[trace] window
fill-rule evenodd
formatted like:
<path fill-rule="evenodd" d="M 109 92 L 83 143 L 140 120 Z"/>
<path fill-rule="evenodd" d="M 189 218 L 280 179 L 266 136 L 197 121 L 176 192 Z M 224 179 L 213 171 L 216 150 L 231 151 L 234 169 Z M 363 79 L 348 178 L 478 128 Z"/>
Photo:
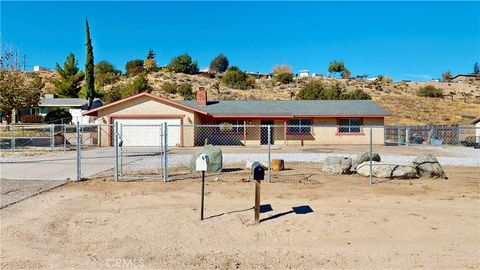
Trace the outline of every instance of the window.
<path fill-rule="evenodd" d="M 304 134 L 311 133 L 311 129 L 312 121 L 311 119 L 291 119 L 289 120 L 288 133 L 295 133 Z"/>
<path fill-rule="evenodd" d="M 342 118 L 338 120 L 338 133 L 360 133 L 361 131 L 361 127 L 362 123 L 361 118 Z"/>
<path fill-rule="evenodd" d="M 244 131 L 244 121 L 242 120 L 221 120 L 216 122 L 218 123 L 216 124 L 220 125 L 219 128 L 220 132 L 227 133 L 243 133 Z"/>

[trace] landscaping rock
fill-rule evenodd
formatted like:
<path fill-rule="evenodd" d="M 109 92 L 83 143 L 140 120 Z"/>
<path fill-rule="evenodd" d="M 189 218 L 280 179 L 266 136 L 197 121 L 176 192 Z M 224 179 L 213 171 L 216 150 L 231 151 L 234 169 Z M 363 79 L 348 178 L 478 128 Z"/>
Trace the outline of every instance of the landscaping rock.
<path fill-rule="evenodd" d="M 412 162 L 413 166 L 415 167 L 417 171 L 420 176 L 425 177 L 439 178 L 448 179 L 437 159 L 432 155 L 430 154 L 425 154 L 423 155 L 417 156 Z"/>
<path fill-rule="evenodd" d="M 285 169 L 285 164 L 283 159 L 272 159 L 271 162 L 271 170 L 276 171 L 280 171 Z"/>
<path fill-rule="evenodd" d="M 223 158 L 221 149 L 212 145 L 206 145 L 199 150 L 193 154 L 189 162 L 189 167 L 192 172 L 195 171 L 196 161 L 196 160 L 200 154 L 204 153 L 208 155 L 209 159 L 208 168 L 208 172 L 221 172 L 223 167 Z"/>
<path fill-rule="evenodd" d="M 348 157 L 327 157 L 324 162 L 323 164 L 322 171 L 325 172 L 335 174 L 349 174 L 352 166 L 352 159 Z"/>
<path fill-rule="evenodd" d="M 415 168 L 411 166 L 406 165 L 402 165 L 390 164 L 373 161 L 372 164 L 372 177 L 385 178 L 411 179 L 419 177 Z M 364 162 L 357 167 L 357 173 L 364 176 L 370 176 L 370 167 L 369 162 Z"/>
<path fill-rule="evenodd" d="M 359 165 L 364 162 L 370 161 L 370 153 L 368 152 L 363 152 L 355 155 L 352 159 L 352 166 L 351 171 L 356 171 L 358 165 Z M 377 153 L 372 153 L 372 161 L 380 162 L 381 160 L 381 158 L 379 154 Z"/>

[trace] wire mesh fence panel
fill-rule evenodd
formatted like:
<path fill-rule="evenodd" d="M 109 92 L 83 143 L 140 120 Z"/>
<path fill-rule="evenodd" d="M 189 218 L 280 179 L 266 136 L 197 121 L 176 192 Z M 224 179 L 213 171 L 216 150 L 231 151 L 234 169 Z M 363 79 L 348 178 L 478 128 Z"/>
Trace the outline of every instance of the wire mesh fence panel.
<path fill-rule="evenodd" d="M 164 155 L 163 156 L 165 140 L 163 124 L 155 125 L 143 125 L 117 124 L 119 141 L 118 145 L 119 165 L 119 179 L 123 181 L 136 180 L 140 180 L 163 181 Z"/>
<path fill-rule="evenodd" d="M 77 147 L 76 153 L 79 161 L 78 166 L 78 177 L 84 179 L 104 177 L 111 178 L 115 176 L 117 155 L 115 151 L 114 142 L 114 126 L 110 124 L 108 125 L 80 125 L 77 131 L 79 137 L 80 147 Z"/>
<path fill-rule="evenodd" d="M 1 143 L 0 144 L 1 149 L 8 149 L 13 151 L 17 150 L 26 149 L 37 149 L 41 148 L 45 149 L 54 147 L 54 125 L 42 125 L 44 124 L 37 125 L 31 124 L 33 125 L 2 125 L 0 128 L 1 133 L 0 136 Z"/>

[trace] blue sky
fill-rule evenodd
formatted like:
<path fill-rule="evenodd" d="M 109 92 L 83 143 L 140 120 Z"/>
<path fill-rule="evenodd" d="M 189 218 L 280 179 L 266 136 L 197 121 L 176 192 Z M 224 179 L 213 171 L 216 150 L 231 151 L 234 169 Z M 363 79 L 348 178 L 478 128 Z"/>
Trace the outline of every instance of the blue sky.
<path fill-rule="evenodd" d="M 157 52 L 157 64 L 166 64 L 173 56 L 187 52 L 199 62 L 200 67 L 207 66 L 212 58 L 219 53 L 227 54 L 232 64 L 249 71 L 269 72 L 276 64 L 288 64 L 296 71 L 303 69 L 326 75 L 329 61 L 334 59 L 343 60 L 353 75 L 366 74 L 373 76 L 380 74 L 393 76 L 395 80 L 407 79 L 418 80 L 437 78 L 446 70 L 451 70 L 453 74 L 471 72 L 474 62 L 480 62 L 480 2 L 9 2 L 1 1 L 1 39 L 3 47 L 12 46 L 27 56 L 27 66 L 39 65 L 54 69 L 55 63 L 62 63 L 71 50 L 78 58 L 82 69 L 84 64 L 85 54 L 84 18 L 88 17 L 90 24 L 94 49 L 95 61 L 107 60 L 123 71 L 126 61 L 137 58 L 144 59 L 149 48 Z"/>

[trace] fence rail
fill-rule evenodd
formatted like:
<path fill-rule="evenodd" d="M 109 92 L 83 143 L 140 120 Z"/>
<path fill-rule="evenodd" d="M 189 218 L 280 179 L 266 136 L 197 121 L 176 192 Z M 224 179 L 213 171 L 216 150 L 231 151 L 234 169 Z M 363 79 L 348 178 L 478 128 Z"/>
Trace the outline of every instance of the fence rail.
<path fill-rule="evenodd" d="M 173 125 L 169 124 L 147 125 L 131 125 L 115 123 L 106 125 L 0 125 L 2 178 L 17 179 L 67 179 L 104 178 L 119 181 L 147 180 L 168 182 L 200 178 L 199 174 L 193 170 L 192 155 L 202 151 L 220 151 L 222 171 L 207 173 L 207 179 L 222 181 L 247 181 L 250 177 L 249 165 L 255 161 L 261 162 L 267 169 L 267 179 L 272 182 L 321 182 L 338 180 L 345 181 L 364 181 L 371 184 L 375 153 L 380 154 L 382 162 L 408 166 L 417 154 L 432 153 L 445 166 L 480 166 L 480 129 L 473 126 L 321 126 L 299 125 Z M 329 173 L 326 164 L 336 158 L 351 159 L 362 152 L 368 155 L 369 175 L 365 178 L 352 177 L 354 167 L 347 173 Z M 337 167 L 342 167 L 342 161 L 338 161 Z"/>

